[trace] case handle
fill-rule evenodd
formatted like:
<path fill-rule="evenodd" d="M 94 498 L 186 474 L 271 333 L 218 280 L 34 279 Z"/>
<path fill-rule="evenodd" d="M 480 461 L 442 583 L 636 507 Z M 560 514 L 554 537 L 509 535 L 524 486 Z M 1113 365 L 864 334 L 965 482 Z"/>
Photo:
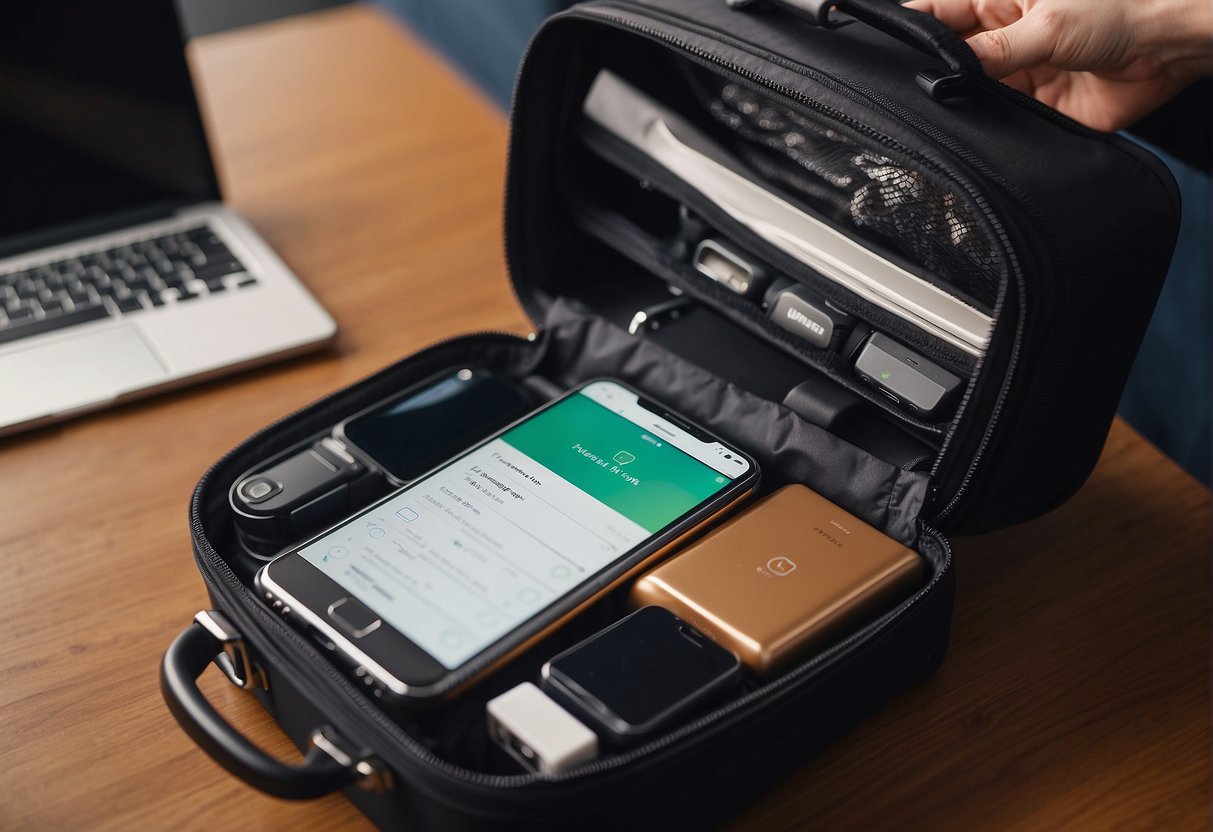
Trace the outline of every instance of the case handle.
<path fill-rule="evenodd" d="M 174 640 L 164 655 L 160 675 L 161 691 L 170 711 L 187 734 L 221 766 L 247 783 L 269 794 L 288 799 L 309 799 L 323 796 L 356 782 L 365 788 L 379 790 L 390 787 L 390 773 L 375 761 L 358 758 L 346 751 L 331 729 L 322 728 L 313 733 L 311 747 L 299 765 L 286 765 L 263 752 L 232 727 L 209 703 L 198 688 L 196 680 L 214 659 L 229 677 L 231 645 L 240 638 L 219 612 L 200 612 L 194 622 Z M 254 673 L 242 646 L 240 650 L 249 671 L 232 683 L 250 689 Z"/>
<path fill-rule="evenodd" d="M 849 20 L 837 20 L 830 15 L 835 9 L 944 62 L 948 66 L 949 74 L 927 69 L 918 74 L 918 83 L 934 98 L 942 100 L 958 97 L 964 92 L 966 75 L 982 75 L 980 61 L 965 41 L 935 17 L 902 6 L 894 0 L 765 0 L 769 4 L 818 26 L 833 29 Z M 747 8 L 762 0 L 725 0 L 732 8 Z"/>

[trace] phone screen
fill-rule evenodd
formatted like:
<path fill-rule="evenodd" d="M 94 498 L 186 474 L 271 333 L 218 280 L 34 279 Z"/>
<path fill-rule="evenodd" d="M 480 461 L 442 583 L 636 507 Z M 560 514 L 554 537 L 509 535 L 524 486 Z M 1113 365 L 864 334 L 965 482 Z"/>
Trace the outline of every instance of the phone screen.
<path fill-rule="evenodd" d="M 397 480 L 403 482 L 420 476 L 441 462 L 531 410 L 534 404 L 523 388 L 485 369 L 463 369 L 423 388 L 382 404 L 349 420 L 341 426 L 341 437 Z"/>
<path fill-rule="evenodd" d="M 302 547 L 299 554 L 450 671 L 556 602 L 751 471 L 749 461 L 713 439 L 691 434 L 642 404 L 636 394 L 612 382 L 595 382 L 565 397 L 404 489 L 365 513 Z"/>
<path fill-rule="evenodd" d="M 608 728 L 625 735 L 631 731 L 637 737 L 645 728 L 654 728 L 739 675 L 739 659 L 663 608 L 650 605 L 551 660 L 545 672 L 544 687 L 564 703 L 571 704 L 591 721 L 606 723 Z"/>

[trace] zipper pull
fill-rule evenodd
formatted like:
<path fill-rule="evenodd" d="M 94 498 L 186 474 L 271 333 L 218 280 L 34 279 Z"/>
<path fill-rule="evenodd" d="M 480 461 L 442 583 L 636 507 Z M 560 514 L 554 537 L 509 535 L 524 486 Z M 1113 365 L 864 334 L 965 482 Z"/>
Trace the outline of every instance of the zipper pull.
<path fill-rule="evenodd" d="M 917 73 L 916 82 L 933 100 L 950 103 L 961 103 L 970 99 L 971 87 L 968 76 L 963 73 L 951 73 L 929 67 Z"/>
<path fill-rule="evenodd" d="M 831 15 L 838 0 L 768 0 L 724 0 L 730 8 L 739 10 L 766 2 L 769 5 L 778 8 L 821 28 L 836 28 L 854 20 L 847 15 Z"/>

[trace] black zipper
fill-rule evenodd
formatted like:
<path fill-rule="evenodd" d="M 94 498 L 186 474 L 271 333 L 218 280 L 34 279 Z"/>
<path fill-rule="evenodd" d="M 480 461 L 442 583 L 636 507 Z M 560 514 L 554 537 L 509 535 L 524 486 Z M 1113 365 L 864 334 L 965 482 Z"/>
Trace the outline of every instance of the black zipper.
<path fill-rule="evenodd" d="M 529 40 L 524 48 L 519 64 L 518 76 L 512 88 L 509 109 L 509 125 L 506 150 L 507 170 L 503 192 L 504 220 L 502 224 L 502 232 L 506 269 L 512 292 L 524 309 L 535 323 L 537 330 L 541 329 L 543 320 L 543 310 L 533 303 L 528 293 L 523 293 L 513 270 L 515 251 L 512 243 L 511 226 L 511 218 L 516 212 L 511 211 L 511 201 L 513 194 L 511 168 L 519 121 L 516 116 L 522 67 L 526 66 L 536 40 L 546 28 L 545 23 L 536 35 Z"/>

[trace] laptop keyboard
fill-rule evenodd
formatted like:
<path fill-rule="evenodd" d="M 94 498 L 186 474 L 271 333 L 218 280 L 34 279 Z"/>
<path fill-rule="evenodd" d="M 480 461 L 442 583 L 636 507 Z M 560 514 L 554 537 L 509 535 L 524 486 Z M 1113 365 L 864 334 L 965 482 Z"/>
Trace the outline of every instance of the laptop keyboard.
<path fill-rule="evenodd" d="M 0 344 L 96 320 L 136 314 L 169 304 L 183 303 L 255 285 L 256 281 L 207 224 L 23 270 L 0 274 Z"/>

